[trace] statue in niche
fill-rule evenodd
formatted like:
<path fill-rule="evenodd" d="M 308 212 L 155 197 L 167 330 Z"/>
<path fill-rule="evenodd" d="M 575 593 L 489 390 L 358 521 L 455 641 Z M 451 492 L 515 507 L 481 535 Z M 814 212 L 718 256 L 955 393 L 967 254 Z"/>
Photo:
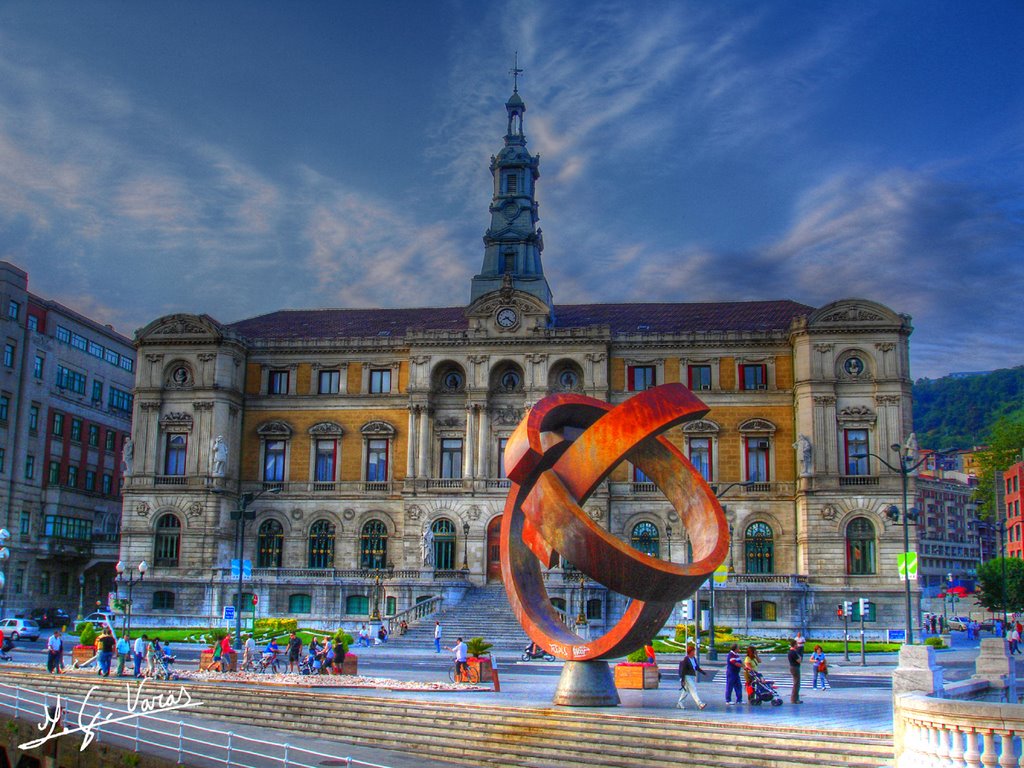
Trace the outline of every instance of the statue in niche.
<path fill-rule="evenodd" d="M 813 472 L 813 447 L 809 438 L 805 434 L 800 434 L 793 446 L 797 451 L 800 464 L 800 476 L 805 477 L 810 476 Z"/>
<path fill-rule="evenodd" d="M 134 451 L 132 438 L 125 438 L 122 449 L 122 475 L 125 477 L 131 477 L 133 473 L 133 457 Z"/>
<path fill-rule="evenodd" d="M 424 567 L 433 567 L 435 563 L 433 546 L 434 540 L 434 535 L 428 523 L 423 529 L 423 534 L 421 542 L 421 559 Z"/>
<path fill-rule="evenodd" d="M 224 477 L 226 473 L 226 469 L 228 457 L 228 447 L 222 435 L 218 435 L 213 443 L 211 453 L 211 476 L 216 477 Z"/>

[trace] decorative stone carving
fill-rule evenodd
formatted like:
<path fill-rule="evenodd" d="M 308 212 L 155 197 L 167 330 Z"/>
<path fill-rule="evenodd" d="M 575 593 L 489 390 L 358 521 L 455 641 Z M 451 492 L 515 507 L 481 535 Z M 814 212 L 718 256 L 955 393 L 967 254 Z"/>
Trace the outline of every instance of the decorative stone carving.
<path fill-rule="evenodd" d="M 275 420 L 260 425 L 256 430 L 258 435 L 263 436 L 290 437 L 292 433 L 292 428 L 285 421 Z"/>
<path fill-rule="evenodd" d="M 406 515 L 410 520 L 417 521 L 421 518 L 422 514 L 422 509 L 418 505 L 414 504 L 410 504 L 406 509 Z"/>
<path fill-rule="evenodd" d="M 361 434 L 366 435 L 383 435 L 393 437 L 396 435 L 396 430 L 390 423 L 380 420 L 367 422 L 360 430 Z"/>
<path fill-rule="evenodd" d="M 177 362 L 169 367 L 165 381 L 165 388 L 173 390 L 180 389 L 191 389 L 194 385 L 194 375 L 191 366 L 183 362 Z"/>
<path fill-rule="evenodd" d="M 891 342 L 880 342 L 875 344 L 875 348 L 882 352 L 889 352 L 895 349 L 895 344 Z"/>
<path fill-rule="evenodd" d="M 523 412 L 511 406 L 505 406 L 495 410 L 493 414 L 493 421 L 495 424 L 510 425 L 516 425 L 521 421 Z"/>
<path fill-rule="evenodd" d="M 816 352 L 822 353 L 826 353 L 831 352 L 834 348 L 834 344 L 828 343 L 818 343 L 813 346 Z"/>
<path fill-rule="evenodd" d="M 356 514 L 354 509 L 350 508 L 345 508 L 343 511 L 342 516 L 345 521 L 350 521 L 354 519 Z"/>
<path fill-rule="evenodd" d="M 301 521 L 303 517 L 303 510 L 300 508 L 293 508 L 290 512 L 292 519 L 296 521 Z"/>
<path fill-rule="evenodd" d="M 452 429 L 461 427 L 463 424 L 462 420 L 454 416 L 447 416 L 436 420 L 436 425 L 439 427 Z"/>
<path fill-rule="evenodd" d="M 683 427 L 684 433 L 691 434 L 717 434 L 721 431 L 718 424 L 710 420 L 703 419 L 699 419 L 694 421 L 686 423 Z"/>
<path fill-rule="evenodd" d="M 819 322 L 851 322 L 882 321 L 886 320 L 882 315 L 864 308 L 851 307 L 846 309 L 839 310 L 824 317 L 820 318 Z"/>
<path fill-rule="evenodd" d="M 776 426 L 766 419 L 757 418 L 753 418 L 745 421 L 739 425 L 738 429 L 741 433 L 756 432 L 765 432 L 774 433 L 776 430 Z"/>
<path fill-rule="evenodd" d="M 192 414 L 184 412 L 170 412 L 161 417 L 160 422 L 161 428 L 165 430 L 178 431 L 191 431 L 193 424 L 193 418 Z"/>
<path fill-rule="evenodd" d="M 604 517 L 604 512 L 601 508 L 597 507 L 587 507 L 586 511 L 590 518 L 596 522 L 600 522 Z"/>
<path fill-rule="evenodd" d="M 817 395 L 812 398 L 815 405 L 824 406 L 835 406 L 837 399 L 834 395 Z"/>
<path fill-rule="evenodd" d="M 194 518 L 202 516 L 203 512 L 203 507 L 202 502 L 196 501 L 187 505 L 185 509 L 186 516 L 190 518 Z"/>
<path fill-rule="evenodd" d="M 125 477 L 131 477 L 133 473 L 134 443 L 130 437 L 124 440 L 122 452 L 122 475 Z"/>
<path fill-rule="evenodd" d="M 228 447 L 222 435 L 218 435 L 213 442 L 211 450 L 210 463 L 210 474 L 214 477 L 225 477 L 228 458 Z"/>
<path fill-rule="evenodd" d="M 216 353 L 200 353 L 197 357 L 200 361 L 205 362 L 209 362 L 216 359 Z"/>
<path fill-rule="evenodd" d="M 901 396 L 897 395 L 877 395 L 875 398 L 876 405 L 882 406 L 891 405 L 899 405 L 901 401 Z"/>
<path fill-rule="evenodd" d="M 191 404 L 195 410 L 206 411 L 212 410 L 214 405 L 212 401 L 195 401 Z"/>
<path fill-rule="evenodd" d="M 833 521 L 838 518 L 839 510 L 834 504 L 825 504 L 821 509 L 820 514 L 823 519 L 829 521 Z"/>
<path fill-rule="evenodd" d="M 467 517 L 472 521 L 477 521 L 481 518 L 482 510 L 479 505 L 472 505 L 469 509 L 467 513 Z"/>
<path fill-rule="evenodd" d="M 135 504 L 134 510 L 137 515 L 146 518 L 150 515 L 151 507 L 148 502 L 143 501 Z"/>
<path fill-rule="evenodd" d="M 141 410 L 146 411 L 159 410 L 162 404 L 158 401 L 139 401 L 138 404 Z"/>
<path fill-rule="evenodd" d="M 345 433 L 342 426 L 332 422 L 319 422 L 309 428 L 308 433 L 315 436 L 340 436 Z"/>
<path fill-rule="evenodd" d="M 813 472 L 813 447 L 810 439 L 805 434 L 800 434 L 797 440 L 793 445 L 797 452 L 800 463 L 800 477 L 809 477 Z"/>

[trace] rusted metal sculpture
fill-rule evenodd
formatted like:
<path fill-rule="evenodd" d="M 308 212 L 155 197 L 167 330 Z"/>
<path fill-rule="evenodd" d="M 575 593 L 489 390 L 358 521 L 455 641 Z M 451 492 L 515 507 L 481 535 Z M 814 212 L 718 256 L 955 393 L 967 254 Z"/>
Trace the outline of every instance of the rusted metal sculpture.
<path fill-rule="evenodd" d="M 592 661 L 622 656 L 649 640 L 664 624 L 677 602 L 691 595 L 725 558 L 729 546 L 725 516 L 711 489 L 682 453 L 661 435 L 673 426 L 705 416 L 709 409 L 683 385 L 669 384 L 643 391 L 617 406 L 581 395 L 560 394 L 547 397 L 534 406 L 509 439 L 505 453 L 505 465 L 511 484 L 502 521 L 501 544 L 502 575 L 513 611 L 531 639 L 557 657 L 570 661 Z M 624 460 L 629 460 L 654 482 L 672 504 L 690 538 L 694 559 L 690 564 L 674 564 L 642 554 L 597 525 L 582 508 L 597 486 Z M 553 567 L 559 555 L 591 579 L 632 599 L 621 621 L 599 638 L 587 640 L 568 629 L 551 603 L 544 582 L 542 567 Z"/>

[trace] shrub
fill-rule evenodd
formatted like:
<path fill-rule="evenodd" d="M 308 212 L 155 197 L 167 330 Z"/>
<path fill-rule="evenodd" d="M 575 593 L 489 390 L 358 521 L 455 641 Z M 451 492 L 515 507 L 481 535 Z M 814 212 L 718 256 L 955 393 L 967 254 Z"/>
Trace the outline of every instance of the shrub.
<path fill-rule="evenodd" d="M 647 661 L 647 655 L 643 647 L 635 650 L 626 656 L 626 661 L 634 663 L 643 663 Z"/>
<path fill-rule="evenodd" d="M 467 643 L 467 651 L 470 656 L 476 657 L 480 657 L 484 655 L 489 655 L 489 650 L 492 646 L 492 644 L 487 642 L 481 637 L 472 637 Z"/>
<path fill-rule="evenodd" d="M 924 642 L 925 645 L 934 647 L 937 649 L 944 648 L 945 644 L 942 638 L 934 636 L 932 637 L 928 637 Z"/>
<path fill-rule="evenodd" d="M 92 646 L 96 643 L 97 633 L 91 622 L 82 622 L 79 626 L 79 641 L 82 646 Z"/>
<path fill-rule="evenodd" d="M 254 622 L 253 635 L 281 635 L 298 629 L 298 623 L 297 619 L 268 618 L 270 619 L 258 619 Z"/>

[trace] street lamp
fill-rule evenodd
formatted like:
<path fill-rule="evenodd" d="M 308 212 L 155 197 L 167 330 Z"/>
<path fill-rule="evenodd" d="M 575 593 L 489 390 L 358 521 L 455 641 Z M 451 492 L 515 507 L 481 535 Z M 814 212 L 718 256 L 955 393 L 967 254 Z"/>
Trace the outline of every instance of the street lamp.
<path fill-rule="evenodd" d="M 85 575 L 83 573 L 79 575 L 78 580 L 80 588 L 78 611 L 77 616 L 77 620 L 81 621 L 84 616 L 84 593 Z"/>
<path fill-rule="evenodd" d="M 666 524 L 666 531 L 667 553 L 667 558 L 670 563 L 672 559 L 671 549 L 672 537 L 673 530 L 671 524 Z"/>
<path fill-rule="evenodd" d="M 708 659 L 714 661 L 718 658 L 715 646 L 715 619 L 714 615 L 715 603 L 714 593 L 715 579 L 715 574 L 713 571 L 709 579 L 709 642 Z M 717 499 L 723 497 L 728 491 L 737 486 L 747 488 L 753 485 L 754 481 L 732 482 L 721 489 L 717 484 L 709 486 Z M 733 572 L 732 553 L 732 525 L 730 524 L 730 562 L 729 571 Z M 699 611 L 699 597 L 697 603 L 697 611 Z"/>
<path fill-rule="evenodd" d="M 393 575 L 395 566 L 392 562 L 388 562 L 386 566 L 367 569 L 363 572 L 363 577 L 373 581 L 373 610 L 370 616 L 371 622 L 379 622 L 381 619 L 381 614 L 379 609 L 381 586 L 383 582 L 390 579 Z"/>
<path fill-rule="evenodd" d="M 461 570 L 465 571 L 469 571 L 468 560 L 468 537 L 470 529 L 470 526 L 468 522 L 464 522 L 462 527 L 464 536 L 464 556 Z"/>
<path fill-rule="evenodd" d="M 563 579 L 570 582 L 579 582 L 579 608 L 575 623 L 578 632 L 589 624 L 585 611 L 585 597 L 584 590 L 587 577 L 585 573 L 570 563 L 563 563 Z M 568 595 L 571 601 L 571 586 Z"/>
<path fill-rule="evenodd" d="M 134 573 L 129 571 L 126 579 L 126 565 L 120 560 L 115 566 L 115 570 L 117 574 L 115 581 L 119 583 L 123 583 L 127 584 L 128 590 L 128 595 L 125 628 L 125 632 L 130 634 L 131 628 L 132 604 L 132 593 L 135 584 L 142 581 L 148 569 L 148 565 L 144 560 L 139 563 L 137 568 L 139 576 L 136 580 Z"/>
<path fill-rule="evenodd" d="M 906 641 L 908 645 L 913 645 L 912 607 L 909 566 L 909 525 L 911 520 L 916 522 L 918 515 L 916 511 L 911 511 L 908 506 L 908 478 L 929 458 L 927 454 L 915 462 L 910 449 L 895 443 L 889 448 L 898 455 L 899 465 L 895 467 L 883 458 L 871 452 L 851 454 L 849 458 L 860 459 L 872 456 L 893 472 L 897 473 L 901 476 L 903 519 L 905 585 L 905 605 Z M 895 523 L 899 522 L 900 509 L 893 505 L 886 509 L 886 516 Z M 941 453 L 937 451 L 933 454 L 937 462 Z"/>
<path fill-rule="evenodd" d="M 5 528 L 0 528 L 0 567 L 10 558 L 10 550 L 7 544 L 10 538 L 10 532 Z M 0 569 L 0 618 L 2 618 L 6 595 L 6 577 L 4 572 Z"/>
<path fill-rule="evenodd" d="M 243 566 L 244 538 L 245 525 L 246 521 L 255 519 L 255 511 L 248 509 L 255 501 L 265 494 L 278 494 L 281 490 L 281 485 L 274 485 L 265 488 L 255 493 L 247 492 L 238 495 L 235 509 L 231 510 L 230 518 L 236 522 L 236 550 L 238 565 L 238 579 L 235 618 L 235 645 L 239 652 L 242 648 L 241 631 L 242 595 L 244 570 Z M 227 495 L 229 491 L 219 488 L 212 488 L 211 492 L 218 495 Z"/>

